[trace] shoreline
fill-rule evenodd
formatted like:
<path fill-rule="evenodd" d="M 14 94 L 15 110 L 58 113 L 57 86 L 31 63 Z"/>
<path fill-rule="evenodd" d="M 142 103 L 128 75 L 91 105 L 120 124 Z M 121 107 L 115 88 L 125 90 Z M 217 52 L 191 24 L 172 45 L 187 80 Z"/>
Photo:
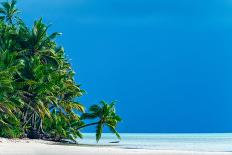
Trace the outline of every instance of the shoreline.
<path fill-rule="evenodd" d="M 47 155 L 55 154 L 58 155 L 232 155 L 232 152 L 202 152 L 184 151 L 162 150 L 155 150 L 139 149 L 135 149 L 110 146 L 102 146 L 86 145 L 82 144 L 78 145 L 72 144 L 68 144 L 57 142 L 48 141 L 42 140 L 20 139 L 12 139 L 0 138 L 0 155 L 42 155 L 40 154 Z"/>

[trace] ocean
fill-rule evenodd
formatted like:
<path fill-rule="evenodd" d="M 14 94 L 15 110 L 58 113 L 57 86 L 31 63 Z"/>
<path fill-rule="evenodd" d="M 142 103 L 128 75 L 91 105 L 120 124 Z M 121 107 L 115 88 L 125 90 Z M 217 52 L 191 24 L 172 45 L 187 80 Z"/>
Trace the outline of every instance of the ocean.
<path fill-rule="evenodd" d="M 203 134 L 161 134 L 139 133 L 124 133 L 120 134 L 123 139 L 118 143 L 111 143 L 118 141 L 114 135 L 109 133 L 104 133 L 101 140 L 96 144 L 95 137 L 94 133 L 84 133 L 84 139 L 78 141 L 79 144 L 95 145 L 99 145 L 119 147 L 127 149 L 142 149 L 167 150 L 184 151 L 188 151 L 223 152 L 232 152 L 232 134 L 228 133 Z"/>

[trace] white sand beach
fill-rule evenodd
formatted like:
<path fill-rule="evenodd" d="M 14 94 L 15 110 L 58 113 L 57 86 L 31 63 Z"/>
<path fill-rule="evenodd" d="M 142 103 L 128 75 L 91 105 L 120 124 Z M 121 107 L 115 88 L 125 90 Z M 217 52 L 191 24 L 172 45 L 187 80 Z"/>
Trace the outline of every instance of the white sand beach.
<path fill-rule="evenodd" d="M 107 155 L 232 155 L 232 153 L 226 152 L 228 153 L 220 152 L 198 152 L 176 151 L 165 151 L 155 150 L 135 149 L 127 149 L 110 146 L 93 146 L 71 145 L 65 145 L 58 143 L 48 141 L 38 140 L 30 140 L 26 139 L 22 140 L 12 140 L 1 138 L 0 139 L 0 155 L 54 155 Z"/>

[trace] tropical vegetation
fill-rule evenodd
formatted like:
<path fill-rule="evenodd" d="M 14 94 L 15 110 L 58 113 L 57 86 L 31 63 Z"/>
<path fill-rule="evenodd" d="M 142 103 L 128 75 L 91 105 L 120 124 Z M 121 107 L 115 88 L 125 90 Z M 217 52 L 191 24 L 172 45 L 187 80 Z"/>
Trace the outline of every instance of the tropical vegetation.
<path fill-rule="evenodd" d="M 0 11 L 0 136 L 10 138 L 19 138 L 23 137 L 34 138 L 41 138 L 59 141 L 63 139 L 75 140 L 83 137 L 80 129 L 94 125 L 96 126 L 96 139 L 98 142 L 103 131 L 103 127 L 106 126 L 119 138 L 121 138 L 116 130 L 117 123 L 122 119 L 115 113 L 115 102 L 109 104 L 103 101 L 90 107 L 86 113 L 84 106 L 78 102 L 78 98 L 86 92 L 81 89 L 80 85 L 75 82 L 74 77 L 75 74 L 65 54 L 64 48 L 58 45 L 55 40 L 62 33 L 48 33 L 49 26 L 43 23 L 42 18 L 35 21 L 32 27 L 27 26 L 23 20 L 19 16 L 20 11 L 16 7 L 16 0 L 3 2 Z M 90 119 L 96 122 L 86 124 L 86 119 Z"/>

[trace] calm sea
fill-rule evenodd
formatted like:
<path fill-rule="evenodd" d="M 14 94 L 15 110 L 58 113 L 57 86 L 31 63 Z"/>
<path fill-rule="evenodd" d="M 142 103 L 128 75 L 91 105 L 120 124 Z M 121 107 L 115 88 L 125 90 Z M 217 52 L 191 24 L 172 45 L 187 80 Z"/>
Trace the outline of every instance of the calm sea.
<path fill-rule="evenodd" d="M 87 133 L 83 135 L 86 137 L 82 140 L 78 140 L 79 144 L 100 145 L 112 145 L 115 147 L 120 147 L 130 149 L 146 149 L 167 150 L 190 151 L 208 151 L 231 152 L 232 150 L 232 134 L 146 134 L 138 133 L 140 134 L 123 133 L 121 134 L 122 138 L 122 140 L 118 143 L 110 143 L 117 141 L 117 140 L 114 135 L 107 133 L 103 134 L 103 136 L 99 143 L 97 144 L 95 140 L 95 135 L 92 133 Z"/>

